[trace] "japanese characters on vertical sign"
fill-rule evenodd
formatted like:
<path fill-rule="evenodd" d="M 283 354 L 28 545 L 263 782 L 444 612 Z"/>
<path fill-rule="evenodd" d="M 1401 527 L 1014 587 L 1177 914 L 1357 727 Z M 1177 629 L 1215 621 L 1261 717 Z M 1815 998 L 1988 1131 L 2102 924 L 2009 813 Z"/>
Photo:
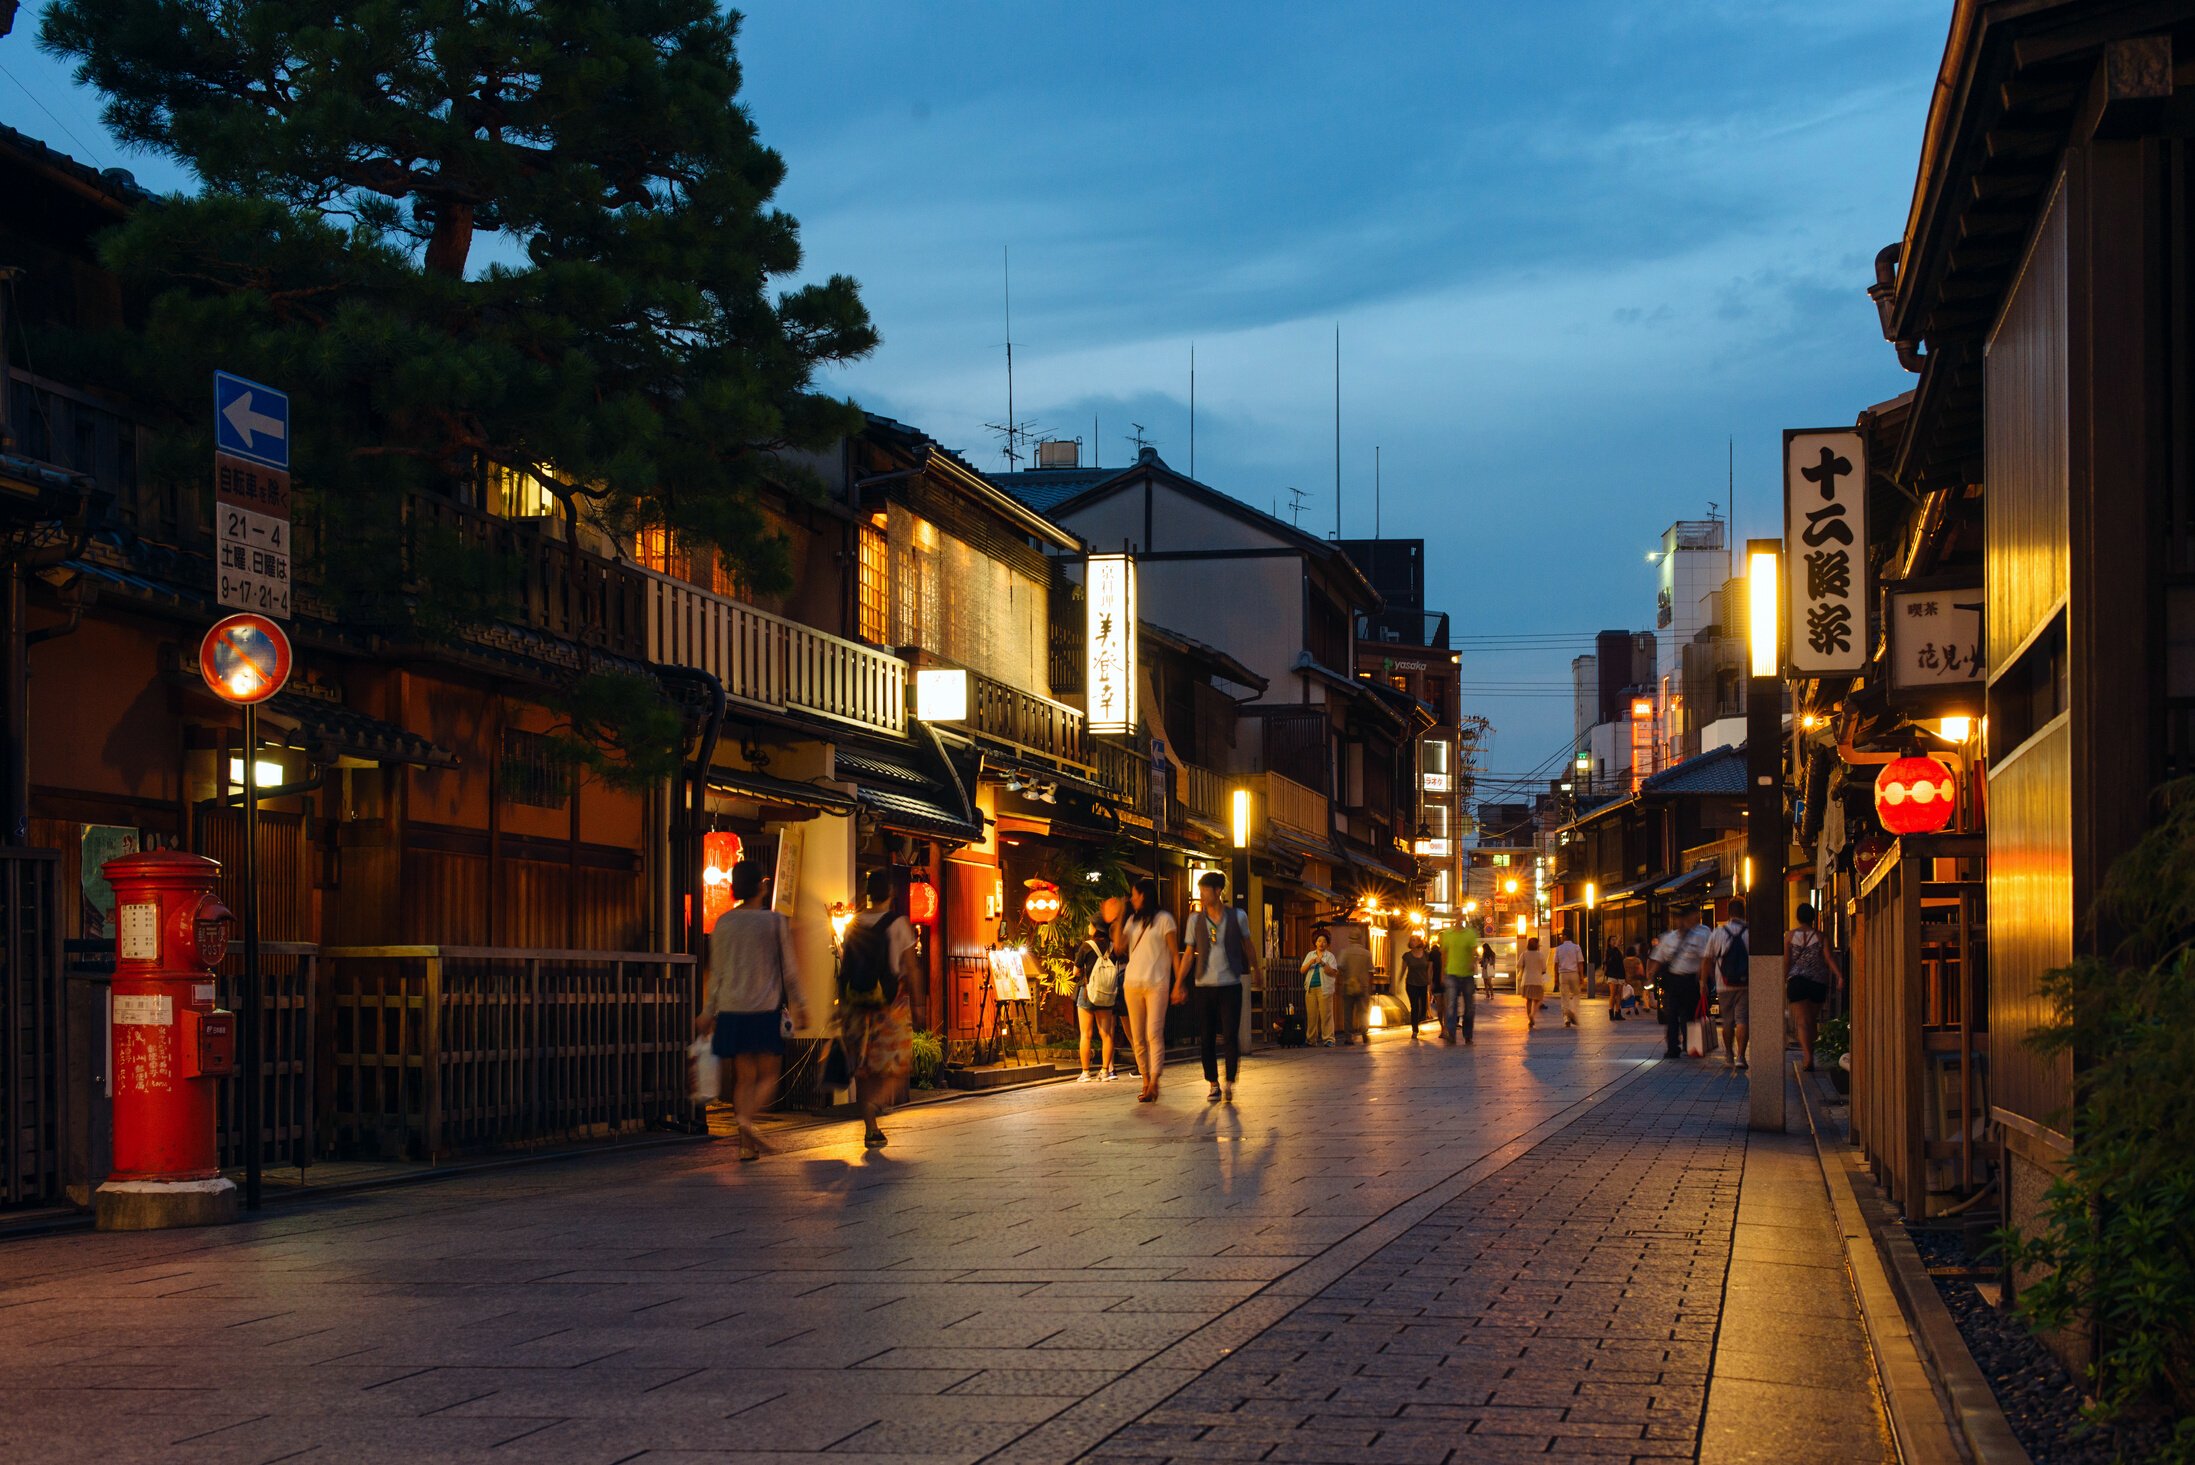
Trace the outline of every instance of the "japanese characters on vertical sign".
<path fill-rule="evenodd" d="M 1136 646 L 1136 567 L 1132 557 L 1124 554 L 1092 555 L 1086 565 L 1086 721 L 1089 732 L 1118 734 L 1134 732 L 1138 721 Z"/>
<path fill-rule="evenodd" d="M 1890 687 L 1893 692 L 1926 691 L 1978 687 L 1987 674 L 1983 661 L 1983 594 L 1977 585 L 1920 587 L 1893 590 L 1885 597 L 1890 658 Z"/>
<path fill-rule="evenodd" d="M 1785 569 L 1788 639 L 1787 666 L 1794 677 L 1855 674 L 1863 668 L 1869 652 L 1866 493 L 1868 477 L 1865 438 L 1857 428 L 1785 431 Z"/>

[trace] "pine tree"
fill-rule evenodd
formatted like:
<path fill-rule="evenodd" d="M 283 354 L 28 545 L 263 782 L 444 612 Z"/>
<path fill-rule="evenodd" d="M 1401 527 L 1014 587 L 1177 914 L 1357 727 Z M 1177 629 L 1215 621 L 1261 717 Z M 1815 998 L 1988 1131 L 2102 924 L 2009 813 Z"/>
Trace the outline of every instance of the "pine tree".
<path fill-rule="evenodd" d="M 721 550 L 758 591 L 786 583 L 786 558 L 756 510 L 763 483 L 799 486 L 779 449 L 822 447 L 859 423 L 853 408 L 813 389 L 817 368 L 865 355 L 877 340 L 851 278 L 772 290 L 802 265 L 796 223 L 770 203 L 786 171 L 738 102 L 737 17 L 701 0 L 388 0 L 328 5 L 266 0 L 55 0 L 42 17 L 41 43 L 106 96 L 106 121 L 125 142 L 179 159 L 203 182 L 201 193 L 149 202 L 108 241 L 108 261 L 153 293 L 135 387 L 174 408 L 165 461 L 178 473 L 207 462 L 205 381 L 216 363 L 290 389 L 299 401 L 295 471 L 319 530 L 321 581 L 346 614 L 376 622 L 422 599 L 394 594 L 387 555 L 402 494 L 479 482 L 489 463 L 529 469 L 572 516 L 621 534 L 646 524 Z M 490 592 L 453 556 L 427 599 L 457 605 Z"/>

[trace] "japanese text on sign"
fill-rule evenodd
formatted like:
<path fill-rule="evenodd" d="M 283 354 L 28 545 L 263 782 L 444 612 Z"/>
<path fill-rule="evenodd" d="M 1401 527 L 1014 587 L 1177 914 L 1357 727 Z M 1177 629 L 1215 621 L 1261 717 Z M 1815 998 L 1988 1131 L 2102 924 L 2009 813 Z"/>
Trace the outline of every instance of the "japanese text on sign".
<path fill-rule="evenodd" d="M 1127 555 L 1102 555 L 1089 557 L 1086 590 L 1086 672 L 1087 726 L 1092 733 L 1117 733 L 1133 732 L 1138 720 L 1136 645 L 1136 566 Z"/>
<path fill-rule="evenodd" d="M 1789 637 L 1788 663 L 1793 675 L 1809 676 L 1857 673 L 1868 657 L 1866 489 L 1867 467 L 1865 438 L 1857 429 L 1787 431 L 1785 435 L 1786 572 Z"/>
<path fill-rule="evenodd" d="M 1892 690 L 1918 690 L 1980 683 L 1988 672 L 1983 660 L 1983 596 L 1978 586 L 1891 592 L 1887 606 Z"/>

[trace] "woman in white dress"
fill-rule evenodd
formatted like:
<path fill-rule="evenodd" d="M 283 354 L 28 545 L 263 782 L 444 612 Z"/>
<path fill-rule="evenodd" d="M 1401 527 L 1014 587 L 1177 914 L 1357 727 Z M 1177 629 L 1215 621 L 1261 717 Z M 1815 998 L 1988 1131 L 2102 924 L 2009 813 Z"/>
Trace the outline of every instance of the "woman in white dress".
<path fill-rule="evenodd" d="M 1536 1017 L 1547 991 L 1548 983 L 1547 953 L 1541 949 L 1540 937 L 1532 936 L 1527 939 L 1526 947 L 1519 955 L 1518 982 L 1525 999 L 1528 1032 L 1536 1027 Z"/>
<path fill-rule="evenodd" d="M 1168 1002 L 1180 953 L 1178 922 L 1161 907 L 1157 881 L 1143 878 L 1132 887 L 1128 910 L 1117 920 L 1113 932 L 1115 960 L 1125 964 L 1120 1002 L 1126 1013 L 1131 1043 L 1143 1081 L 1139 1102 L 1154 1102 L 1158 1097 L 1165 1043 L 1164 1032 Z"/>

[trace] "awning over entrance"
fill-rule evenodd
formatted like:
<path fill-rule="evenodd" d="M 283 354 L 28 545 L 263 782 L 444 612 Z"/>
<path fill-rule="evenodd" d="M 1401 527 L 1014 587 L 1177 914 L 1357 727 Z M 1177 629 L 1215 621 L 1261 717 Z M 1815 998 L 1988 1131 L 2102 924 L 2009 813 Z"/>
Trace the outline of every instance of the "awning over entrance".
<path fill-rule="evenodd" d="M 945 772 L 932 773 L 923 764 L 931 761 L 915 750 L 888 750 L 866 743 L 855 746 L 840 745 L 835 752 L 835 767 L 841 777 L 856 783 L 855 800 L 887 827 L 914 834 L 972 842 L 982 839 L 982 816 L 967 804 L 965 796 Z"/>
<path fill-rule="evenodd" d="M 709 792 L 751 800 L 757 804 L 793 811 L 804 816 L 824 813 L 849 814 L 858 806 L 854 795 L 749 770 L 713 766 L 709 773 Z"/>
<path fill-rule="evenodd" d="M 1704 895 L 1707 887 L 1717 874 L 1717 866 L 1712 862 L 1696 866 L 1683 874 L 1666 879 L 1651 892 L 1654 897 L 1660 899 L 1671 899 L 1693 894 Z"/>
<path fill-rule="evenodd" d="M 450 768 L 457 766 L 458 758 L 429 741 L 392 723 L 293 691 L 282 691 L 270 698 L 261 710 L 263 735 L 270 742 L 307 752 L 317 760 L 330 763 L 379 764 L 408 764 L 425 767 Z"/>

